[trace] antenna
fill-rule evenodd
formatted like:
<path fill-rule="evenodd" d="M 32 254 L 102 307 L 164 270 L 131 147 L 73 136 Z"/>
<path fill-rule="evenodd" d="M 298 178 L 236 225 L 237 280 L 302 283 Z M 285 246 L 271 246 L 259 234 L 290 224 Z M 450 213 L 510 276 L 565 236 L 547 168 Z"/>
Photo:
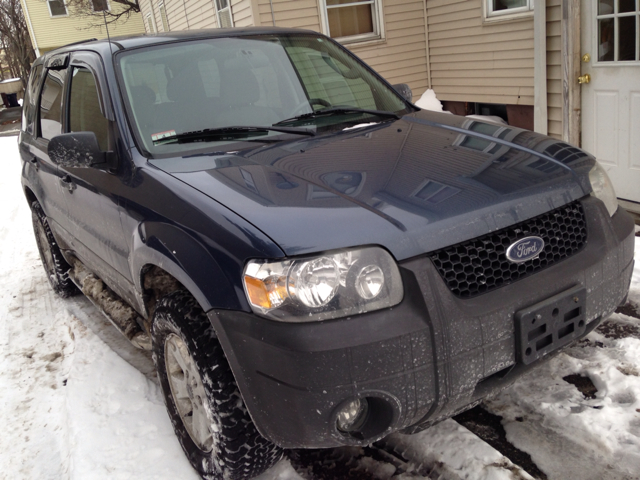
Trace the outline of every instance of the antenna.
<path fill-rule="evenodd" d="M 111 53 L 113 56 L 112 46 L 108 27 L 108 23 L 106 19 L 106 10 L 107 0 L 103 0 L 105 1 L 105 9 L 104 7 L 102 11 L 103 13 L 103 18 L 105 25 L 105 27 L 107 34 L 108 41 Z"/>

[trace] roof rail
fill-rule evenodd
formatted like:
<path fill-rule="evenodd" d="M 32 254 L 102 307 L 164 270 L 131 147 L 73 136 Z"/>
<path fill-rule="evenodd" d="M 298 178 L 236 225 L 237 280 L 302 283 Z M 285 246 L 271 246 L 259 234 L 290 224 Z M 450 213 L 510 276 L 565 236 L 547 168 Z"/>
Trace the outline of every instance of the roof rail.
<path fill-rule="evenodd" d="M 89 38 L 91 39 L 87 39 L 70 43 L 59 47 L 57 49 L 84 43 L 99 40 L 96 38 Z"/>

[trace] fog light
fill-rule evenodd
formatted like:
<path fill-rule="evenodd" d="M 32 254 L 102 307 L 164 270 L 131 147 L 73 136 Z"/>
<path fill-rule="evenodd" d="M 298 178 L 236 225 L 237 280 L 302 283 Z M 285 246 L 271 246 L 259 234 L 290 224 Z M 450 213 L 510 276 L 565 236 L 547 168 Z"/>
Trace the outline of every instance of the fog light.
<path fill-rule="evenodd" d="M 368 403 L 366 399 L 354 399 L 343 406 L 338 413 L 337 418 L 337 425 L 338 429 L 344 432 L 351 432 L 360 429 L 364 424 L 367 418 L 368 410 Z"/>

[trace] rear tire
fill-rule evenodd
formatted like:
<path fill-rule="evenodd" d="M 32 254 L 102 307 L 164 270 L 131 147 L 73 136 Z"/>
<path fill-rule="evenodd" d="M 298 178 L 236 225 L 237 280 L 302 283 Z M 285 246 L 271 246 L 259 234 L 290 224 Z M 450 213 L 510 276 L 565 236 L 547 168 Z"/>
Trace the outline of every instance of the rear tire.
<path fill-rule="evenodd" d="M 226 358 L 209 320 L 192 296 L 180 290 L 160 299 L 154 315 L 152 330 L 153 344 L 153 356 L 168 412 L 179 440 L 193 467 L 206 479 L 238 480 L 251 478 L 261 473 L 276 463 L 283 455 L 282 449 L 274 445 L 259 434 L 247 411 Z"/>
<path fill-rule="evenodd" d="M 79 290 L 71 280 L 68 273 L 71 267 L 64 258 L 49 226 L 47 218 L 40 204 L 35 200 L 31 205 L 34 232 L 41 260 L 49 282 L 53 290 L 59 295 L 64 298 L 78 294 Z"/>

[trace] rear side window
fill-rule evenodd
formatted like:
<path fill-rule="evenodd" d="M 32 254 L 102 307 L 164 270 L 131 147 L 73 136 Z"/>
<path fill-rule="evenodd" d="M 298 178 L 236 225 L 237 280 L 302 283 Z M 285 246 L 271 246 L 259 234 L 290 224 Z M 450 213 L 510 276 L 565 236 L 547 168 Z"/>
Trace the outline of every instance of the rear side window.
<path fill-rule="evenodd" d="M 109 143 L 109 134 L 108 121 L 101 112 L 96 82 L 94 76 L 88 69 L 77 67 L 73 67 L 71 79 L 71 88 L 69 100 L 69 128 L 71 132 L 91 131 L 95 133 L 102 151 L 107 151 Z"/>
<path fill-rule="evenodd" d="M 23 131 L 25 131 L 30 134 L 34 134 L 34 130 L 36 115 L 36 109 L 38 94 L 38 88 L 40 84 L 40 76 L 42 72 L 42 65 L 37 65 L 32 72 L 25 93 L 23 113 L 22 126 Z"/>
<path fill-rule="evenodd" d="M 61 70 L 48 70 L 40 98 L 40 136 L 45 139 L 49 140 L 62 132 L 62 119 L 61 115 L 62 107 L 63 87 L 67 69 Z"/>

